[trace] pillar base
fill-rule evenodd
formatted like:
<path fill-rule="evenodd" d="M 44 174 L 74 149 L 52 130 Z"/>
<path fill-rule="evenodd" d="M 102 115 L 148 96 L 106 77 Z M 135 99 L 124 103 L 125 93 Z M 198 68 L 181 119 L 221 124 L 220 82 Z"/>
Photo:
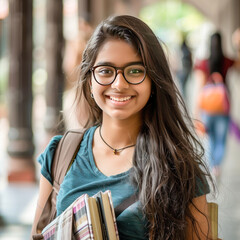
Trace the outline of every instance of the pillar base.
<path fill-rule="evenodd" d="M 8 176 L 7 175 L 8 182 L 26 182 L 30 183 L 36 182 L 35 169 L 35 167 L 32 159 L 18 158 L 11 158 L 9 159 Z"/>

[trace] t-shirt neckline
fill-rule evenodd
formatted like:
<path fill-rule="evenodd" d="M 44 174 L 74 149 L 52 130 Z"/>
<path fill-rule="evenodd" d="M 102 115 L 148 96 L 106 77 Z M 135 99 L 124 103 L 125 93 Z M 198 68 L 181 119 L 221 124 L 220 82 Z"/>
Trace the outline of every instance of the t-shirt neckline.
<path fill-rule="evenodd" d="M 130 172 L 132 168 L 124 172 L 114 175 L 108 176 L 103 173 L 98 169 L 94 160 L 93 152 L 92 148 L 93 142 L 93 137 L 96 130 L 99 125 L 95 126 L 94 126 L 90 129 L 91 131 L 88 140 L 88 151 L 90 163 L 95 174 L 100 175 L 101 175 L 106 178 L 117 178 L 122 176 L 129 175 Z"/>

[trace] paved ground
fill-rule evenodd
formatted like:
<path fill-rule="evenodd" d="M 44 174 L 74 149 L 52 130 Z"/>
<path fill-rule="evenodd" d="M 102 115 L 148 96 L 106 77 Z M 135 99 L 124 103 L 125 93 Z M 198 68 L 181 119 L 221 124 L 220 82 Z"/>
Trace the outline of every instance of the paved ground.
<path fill-rule="evenodd" d="M 236 139 L 231 135 L 229 135 L 228 140 L 228 145 L 227 154 L 224 162 L 222 168 L 222 176 L 218 185 L 218 190 L 217 201 L 219 205 L 219 235 L 225 240 L 240 240 L 240 195 L 240 143 L 236 141 Z"/>
<path fill-rule="evenodd" d="M 1 210 L 0 212 L 4 219 L 6 225 L 0 228 L 0 240 L 25 240 L 30 239 L 31 224 L 33 216 L 37 193 L 37 189 L 36 185 L 22 184 L 11 184 L 6 186 L 1 192 Z"/>
<path fill-rule="evenodd" d="M 26 240 L 30 239 L 31 226 L 34 214 L 36 203 L 38 188 L 38 184 L 28 183 L 13 183 L 9 184 L 6 179 L 7 169 L 7 165 L 8 157 L 6 151 L 6 146 L 7 142 L 6 140 L 8 125 L 6 119 L 0 119 L 0 167 L 0 215 L 0 240 Z"/>

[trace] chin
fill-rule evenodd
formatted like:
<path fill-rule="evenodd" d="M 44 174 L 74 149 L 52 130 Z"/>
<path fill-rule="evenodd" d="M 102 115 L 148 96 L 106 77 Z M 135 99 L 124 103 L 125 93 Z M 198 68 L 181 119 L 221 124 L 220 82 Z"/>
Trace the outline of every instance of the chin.
<path fill-rule="evenodd" d="M 142 115 L 141 116 L 140 112 L 134 113 L 136 112 L 132 113 L 128 113 L 125 111 L 119 112 L 121 111 L 111 111 L 111 112 L 108 116 L 112 119 L 122 121 L 135 121 L 139 119 Z"/>

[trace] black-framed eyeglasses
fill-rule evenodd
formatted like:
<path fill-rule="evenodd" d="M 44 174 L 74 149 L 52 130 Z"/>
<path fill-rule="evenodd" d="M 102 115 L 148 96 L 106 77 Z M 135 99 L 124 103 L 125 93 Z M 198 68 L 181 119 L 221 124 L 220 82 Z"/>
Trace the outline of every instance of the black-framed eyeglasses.
<path fill-rule="evenodd" d="M 118 74 L 121 73 L 126 81 L 130 84 L 136 85 L 142 83 L 144 80 L 146 76 L 146 67 L 139 63 L 135 64 L 134 62 L 134 64 L 130 64 L 124 67 L 117 67 L 109 65 L 98 65 L 91 68 L 95 81 L 99 84 L 105 86 L 112 84 L 115 80 Z"/>

